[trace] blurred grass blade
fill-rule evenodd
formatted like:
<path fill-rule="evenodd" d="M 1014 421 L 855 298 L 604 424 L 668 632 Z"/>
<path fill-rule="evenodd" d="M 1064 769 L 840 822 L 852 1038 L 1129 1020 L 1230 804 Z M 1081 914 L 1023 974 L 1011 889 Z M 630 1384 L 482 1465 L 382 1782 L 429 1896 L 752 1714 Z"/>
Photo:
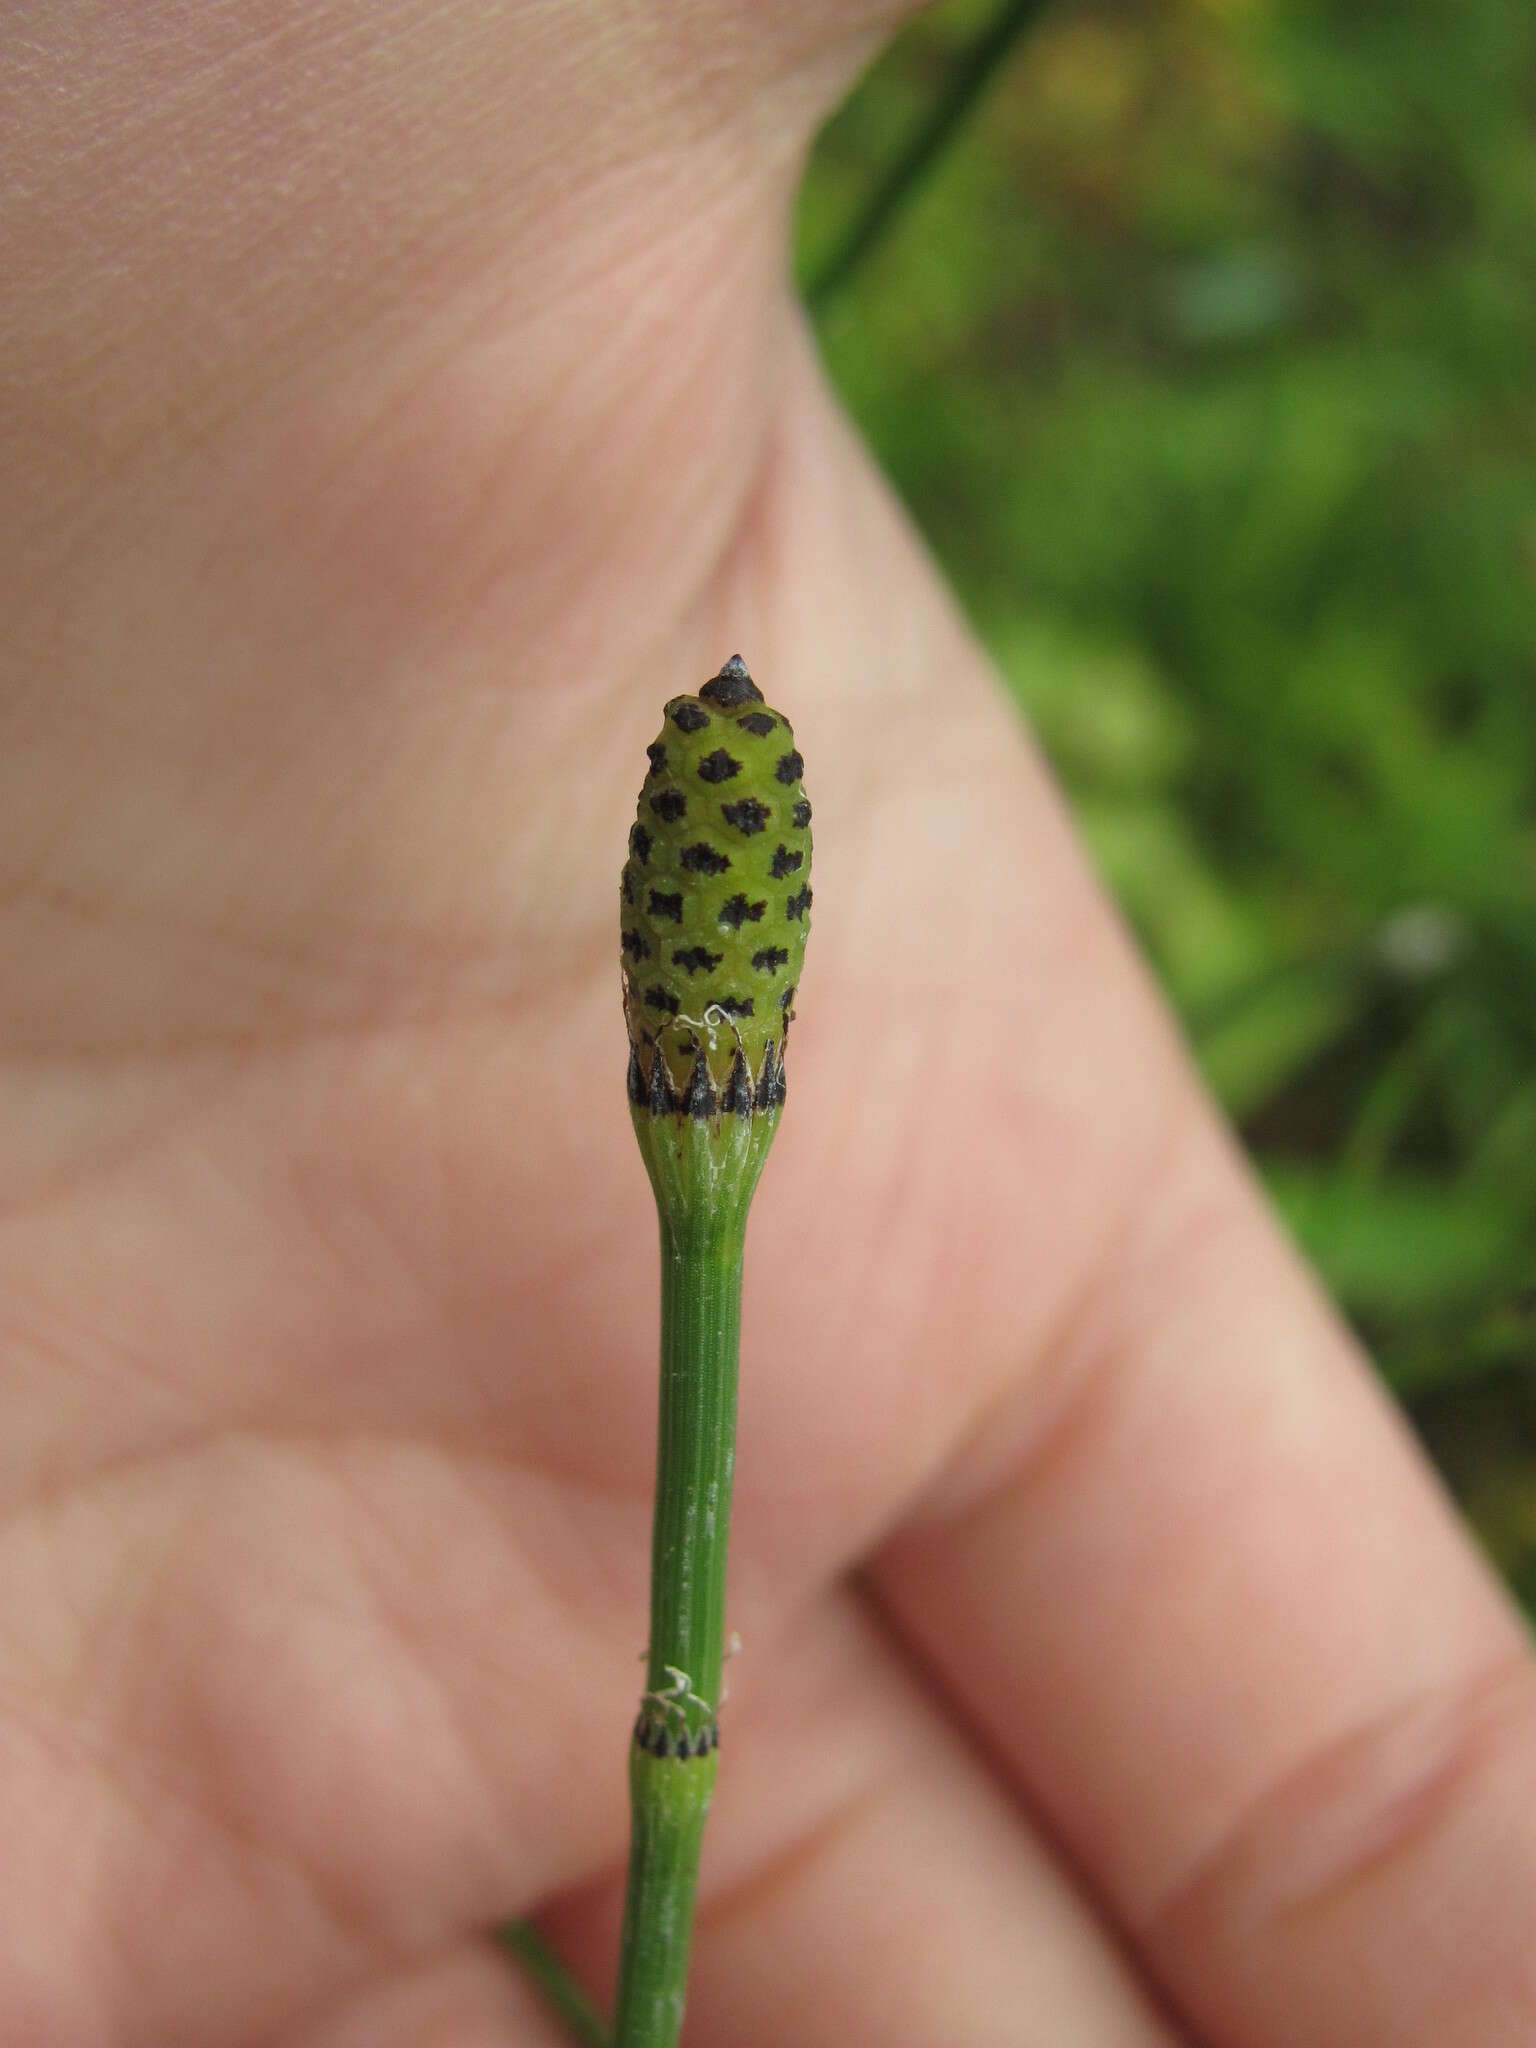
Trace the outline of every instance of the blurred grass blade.
<path fill-rule="evenodd" d="M 498 1940 L 517 1958 L 526 1972 L 534 1981 L 578 2048 L 611 2048 L 611 2036 L 604 2021 L 583 1990 L 531 1922 L 519 1921 L 499 1929 Z"/>
<path fill-rule="evenodd" d="M 805 285 L 804 300 L 813 313 L 819 313 L 844 290 L 888 230 L 895 217 L 931 171 L 1022 37 L 1044 10 L 1046 0 L 1005 0 L 990 26 L 959 62 L 948 86 L 887 172 L 876 184 L 829 257 Z"/>

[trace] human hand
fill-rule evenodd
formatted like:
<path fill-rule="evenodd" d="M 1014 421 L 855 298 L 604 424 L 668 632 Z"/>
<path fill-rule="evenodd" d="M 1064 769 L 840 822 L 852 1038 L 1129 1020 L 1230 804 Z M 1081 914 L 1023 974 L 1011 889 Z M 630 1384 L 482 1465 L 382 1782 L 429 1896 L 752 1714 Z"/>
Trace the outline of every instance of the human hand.
<path fill-rule="evenodd" d="M 822 389 L 784 279 L 787 216 L 807 138 L 897 10 L 869 6 L 176 7 L 160 0 L 12 25 L 0 325 L 8 675 L 0 705 L 0 1354 L 2 1358 L 0 2039 L 68 2048 L 411 2048 L 556 2039 L 487 1930 L 538 1906 L 594 1980 L 612 1967 L 626 1814 L 623 1757 L 643 1625 L 654 1402 L 654 1225 L 624 1106 L 614 888 L 656 710 L 739 647 L 795 726 L 817 811 L 816 920 L 782 1130 L 755 1210 L 747 1287 L 731 1618 L 743 1637 L 707 1854 L 688 2027 L 695 2042 L 1499 2048 L 1536 2032 L 1536 1697 L 1526 1640 L 1345 1336 L 1277 1237 L 1075 848 L 1056 797 L 896 511 Z"/>

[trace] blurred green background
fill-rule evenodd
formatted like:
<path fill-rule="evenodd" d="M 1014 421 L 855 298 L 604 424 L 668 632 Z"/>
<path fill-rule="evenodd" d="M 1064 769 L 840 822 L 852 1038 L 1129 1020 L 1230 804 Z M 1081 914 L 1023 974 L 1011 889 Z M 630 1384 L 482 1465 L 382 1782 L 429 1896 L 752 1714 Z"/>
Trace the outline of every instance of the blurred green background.
<path fill-rule="evenodd" d="M 799 265 L 830 372 L 934 548 L 1065 782 L 1097 860 L 1176 1001 L 1211 1083 L 1240 1125 L 1283 1215 L 1354 1321 L 1509 1579 L 1536 1612 L 1536 11 L 1529 0 L 1062 0 L 1050 5 L 954 0 L 920 18 L 823 133 L 802 202 Z"/>

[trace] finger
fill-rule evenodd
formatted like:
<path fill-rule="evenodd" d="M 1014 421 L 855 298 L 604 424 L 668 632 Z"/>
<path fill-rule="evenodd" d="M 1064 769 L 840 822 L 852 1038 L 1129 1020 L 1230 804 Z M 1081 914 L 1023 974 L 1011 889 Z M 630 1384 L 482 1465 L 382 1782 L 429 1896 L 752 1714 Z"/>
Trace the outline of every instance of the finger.
<path fill-rule="evenodd" d="M 792 2040 L 811 2048 L 864 2039 L 903 2048 L 1009 2042 L 1021 2048 L 1172 2048 L 1175 2039 L 1074 1887 L 958 1732 L 934 1708 L 902 1658 L 849 1593 L 832 1596 L 768 1649 L 747 1647 L 734 1682 L 720 1782 L 706 1840 L 688 2003 L 688 2039 L 760 2048 Z M 561 1945 L 608 1988 L 618 1941 L 619 1891 L 613 1883 L 550 1916 Z"/>
<path fill-rule="evenodd" d="M 1029 1417 L 1030 1394 L 994 1422 L 1015 1450 L 1009 1471 L 978 1487 L 952 1480 L 943 1508 L 904 1531 L 880 1564 L 879 1583 L 904 1627 L 930 1652 L 1029 1794 L 1097 1875 L 1195 2019 L 1240 2043 L 1502 2041 L 1500 2014 L 1532 2014 L 1536 1835 L 1507 1825 L 1510 1810 L 1536 1811 L 1536 1695 L 1517 1630 L 1380 1401 L 1244 1196 L 1215 1164 L 1200 1196 L 1170 1173 L 1141 1259 L 1135 1252 L 1052 1366 L 1062 1377 Z"/>
<path fill-rule="evenodd" d="M 1515 1651 L 1519 1633 L 1392 1416 L 1214 1145 L 1204 1172 L 1172 1154 L 1153 1209 L 1050 1356 L 1002 1403 L 886 1551 L 876 1571 L 883 1595 L 938 1656 L 1033 1778 L 1050 1755 L 1053 1803 L 1073 1798 L 1078 1837 L 1138 1908 L 1173 1890 L 1245 1805 L 1307 1755 L 1401 1702 L 1471 1678 Z M 1097 1749 L 1135 1727 L 1139 1738 L 1106 1782 Z"/>

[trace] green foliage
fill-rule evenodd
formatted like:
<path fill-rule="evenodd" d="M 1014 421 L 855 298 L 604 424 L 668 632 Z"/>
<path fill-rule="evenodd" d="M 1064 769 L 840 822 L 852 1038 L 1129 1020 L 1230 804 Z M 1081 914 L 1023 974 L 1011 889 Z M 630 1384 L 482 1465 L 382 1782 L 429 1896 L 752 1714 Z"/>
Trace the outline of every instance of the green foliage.
<path fill-rule="evenodd" d="M 1097 857 L 1180 1007 L 1211 1082 L 1242 1125 L 1284 1216 L 1413 1408 L 1515 1582 L 1536 1586 L 1536 787 L 1536 19 L 1527 0 L 1411 0 L 1365 9 L 1352 0 L 1059 0 L 1015 50 L 963 128 L 818 311 L 830 371 L 922 525 L 1068 786 Z M 803 274 L 817 275 L 996 15 L 973 0 L 924 15 L 825 132 L 803 199 Z M 1453 1457 L 1465 1404 L 1476 1401 L 1475 1451 Z"/>

